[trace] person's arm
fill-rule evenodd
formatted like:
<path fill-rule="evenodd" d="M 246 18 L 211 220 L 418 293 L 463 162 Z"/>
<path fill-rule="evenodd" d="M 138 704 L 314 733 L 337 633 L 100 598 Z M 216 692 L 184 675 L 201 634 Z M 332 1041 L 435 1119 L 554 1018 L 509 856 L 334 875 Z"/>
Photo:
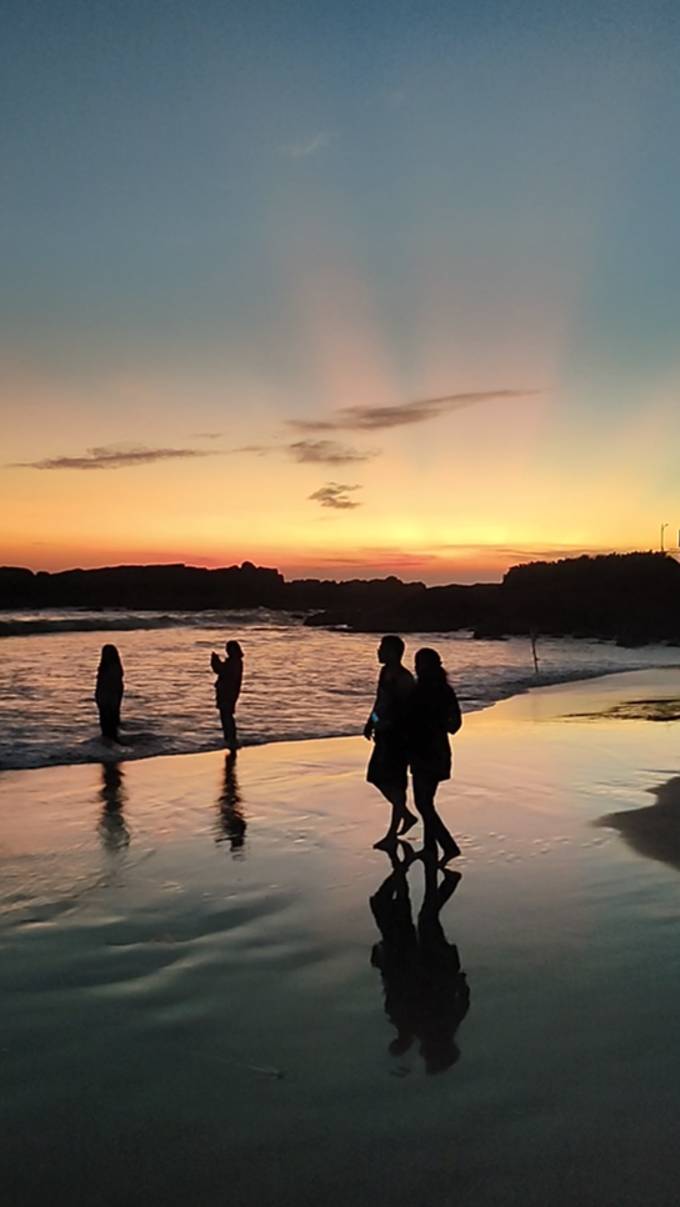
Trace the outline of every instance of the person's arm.
<path fill-rule="evenodd" d="M 455 691 L 450 687 L 450 694 L 447 711 L 447 733 L 454 735 L 459 731 L 462 725 L 462 716 L 460 706 Z"/>
<path fill-rule="evenodd" d="M 373 736 L 375 728 L 375 718 L 377 714 L 377 706 L 378 698 L 376 694 L 376 698 L 372 709 L 367 720 L 363 730 L 364 736 L 367 740 L 371 740 Z"/>
<path fill-rule="evenodd" d="M 378 687 L 373 707 L 364 727 L 363 733 L 365 738 L 368 740 L 372 739 L 375 729 L 375 718 L 378 712 L 378 703 L 380 692 L 380 686 L 382 674 L 382 670 L 378 682 Z"/>
<path fill-rule="evenodd" d="M 210 663 L 212 671 L 219 676 L 222 664 L 222 661 L 218 655 L 213 651 L 211 654 L 211 659 Z"/>

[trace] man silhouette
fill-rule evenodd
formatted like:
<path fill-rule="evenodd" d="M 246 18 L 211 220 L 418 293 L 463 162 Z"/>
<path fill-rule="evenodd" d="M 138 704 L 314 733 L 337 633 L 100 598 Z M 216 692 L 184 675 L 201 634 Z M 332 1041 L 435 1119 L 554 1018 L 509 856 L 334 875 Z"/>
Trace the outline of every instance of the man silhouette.
<path fill-rule="evenodd" d="M 386 834 L 375 846 L 380 849 L 388 849 L 396 843 L 398 833 L 404 834 L 417 822 L 417 816 L 409 811 L 406 805 L 407 789 L 407 756 L 405 723 L 406 705 L 415 685 L 414 676 L 401 664 L 405 647 L 402 638 L 391 634 L 383 637 L 378 648 L 377 655 L 381 667 L 374 706 L 364 728 L 364 737 L 374 740 L 374 748 L 367 769 L 367 781 L 375 785 L 392 805 L 391 821 Z"/>

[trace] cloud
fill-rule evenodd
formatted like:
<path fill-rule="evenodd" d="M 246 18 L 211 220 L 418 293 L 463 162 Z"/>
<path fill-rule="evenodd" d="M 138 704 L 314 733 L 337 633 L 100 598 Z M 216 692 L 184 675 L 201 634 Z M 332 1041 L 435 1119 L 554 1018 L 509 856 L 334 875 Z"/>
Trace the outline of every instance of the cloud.
<path fill-rule="evenodd" d="M 116 469 L 161 461 L 210 456 L 207 451 L 183 448 L 150 448 L 145 446 L 127 445 L 93 446 L 82 456 L 64 456 L 23 463 L 15 463 L 15 467 L 32 468 L 43 470 L 59 470 L 64 469 L 87 470 Z"/>
<path fill-rule="evenodd" d="M 382 430 L 425 422 L 481 402 L 499 400 L 512 400 L 542 392 L 534 389 L 503 389 L 456 393 L 436 398 L 416 400 L 382 407 L 352 406 L 341 408 L 334 413 L 335 417 L 328 420 L 288 420 L 288 425 L 299 432 Z"/>
<path fill-rule="evenodd" d="M 285 145 L 280 148 L 281 153 L 292 159 L 298 159 L 310 157 L 327 148 L 332 141 L 333 135 L 327 131 L 321 131 L 305 140 L 300 142 Z"/>
<path fill-rule="evenodd" d="M 196 432 L 191 434 L 192 438 L 211 440 L 217 439 L 221 437 L 223 433 L 219 432 Z"/>
<path fill-rule="evenodd" d="M 308 496 L 309 499 L 318 502 L 322 507 L 343 510 L 355 508 L 361 506 L 359 502 L 350 498 L 349 494 L 361 488 L 359 484 L 345 484 L 333 482 L 329 482 Z"/>
<path fill-rule="evenodd" d="M 623 548 L 608 546 L 592 546 L 569 544 L 542 547 L 468 542 L 464 544 L 440 544 L 429 547 L 438 553 L 453 554 L 469 554 L 490 555 L 496 558 L 506 558 L 518 561 L 551 561 L 564 558 L 572 558 L 582 556 L 595 556 L 617 552 L 634 552 L 634 546 Z"/>
<path fill-rule="evenodd" d="M 374 548 L 368 547 L 359 550 L 358 554 L 353 556 L 343 555 L 333 555 L 321 556 L 315 559 L 320 564 L 341 565 L 386 569 L 412 568 L 422 566 L 426 567 L 437 562 L 436 556 L 430 553 L 414 554 L 395 549 L 378 547 Z"/>
<path fill-rule="evenodd" d="M 273 445 L 255 444 L 239 446 L 225 451 L 228 455 L 247 454 L 262 456 L 279 453 L 288 455 L 293 461 L 303 464 L 317 464 L 340 465 L 365 462 L 380 454 L 378 449 L 362 450 L 331 440 L 300 440 L 296 442 Z"/>
<path fill-rule="evenodd" d="M 337 465 L 364 462 L 372 459 L 378 455 L 378 450 L 362 450 L 330 440 L 302 440 L 288 444 L 288 451 L 294 460 L 301 463 L 307 463 Z"/>

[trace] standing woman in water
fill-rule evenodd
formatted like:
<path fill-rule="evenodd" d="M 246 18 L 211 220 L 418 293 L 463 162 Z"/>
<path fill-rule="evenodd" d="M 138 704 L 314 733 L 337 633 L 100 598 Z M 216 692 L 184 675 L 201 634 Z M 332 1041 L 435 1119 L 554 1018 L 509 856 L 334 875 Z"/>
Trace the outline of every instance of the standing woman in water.
<path fill-rule="evenodd" d="M 436 855 L 438 844 L 442 849 L 441 863 L 445 864 L 460 853 L 460 848 L 435 809 L 435 797 L 439 783 L 450 778 L 452 763 L 449 735 L 457 733 L 462 724 L 461 711 L 455 692 L 449 683 L 438 652 L 429 648 L 422 648 L 415 655 L 416 686 L 409 699 L 407 741 L 413 783 L 414 803 L 424 822 L 424 846 L 426 851 Z"/>
<path fill-rule="evenodd" d="M 106 643 L 102 648 L 96 683 L 95 700 L 98 708 L 102 737 L 117 741 L 120 722 L 120 712 L 124 688 L 122 663 L 116 645 Z"/>

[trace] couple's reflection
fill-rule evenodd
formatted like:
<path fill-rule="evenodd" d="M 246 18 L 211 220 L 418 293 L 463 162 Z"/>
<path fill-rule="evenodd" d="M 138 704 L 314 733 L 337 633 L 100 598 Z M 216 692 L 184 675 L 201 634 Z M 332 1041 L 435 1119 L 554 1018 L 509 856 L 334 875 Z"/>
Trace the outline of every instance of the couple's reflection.
<path fill-rule="evenodd" d="M 233 854 L 243 853 L 247 824 L 241 804 L 241 799 L 236 772 L 236 755 L 230 753 L 225 759 L 223 782 L 218 800 L 215 842 L 220 843 L 228 841 Z"/>
<path fill-rule="evenodd" d="M 101 764 L 102 778 L 98 796 L 102 806 L 98 827 L 104 848 L 111 854 L 120 853 L 130 844 L 130 833 L 126 824 L 123 811 L 127 798 L 122 763 L 113 762 Z"/>
<path fill-rule="evenodd" d="M 461 879 L 460 874 L 446 869 L 441 871 L 427 853 L 422 858 L 425 892 L 416 925 L 413 920 L 408 877 L 409 869 L 420 861 L 407 843 L 401 843 L 402 859 L 396 849 L 390 856 L 392 871 L 369 901 L 371 909 L 383 939 L 372 948 L 371 964 L 379 969 L 382 977 L 386 1012 L 397 1033 L 389 1046 L 391 1055 L 404 1055 L 417 1040 L 427 1073 L 447 1071 L 458 1059 L 461 1053 L 456 1043 L 456 1033 L 469 1008 L 470 995 L 456 945 L 447 941 L 439 916 L 440 911 L 455 891 Z"/>

